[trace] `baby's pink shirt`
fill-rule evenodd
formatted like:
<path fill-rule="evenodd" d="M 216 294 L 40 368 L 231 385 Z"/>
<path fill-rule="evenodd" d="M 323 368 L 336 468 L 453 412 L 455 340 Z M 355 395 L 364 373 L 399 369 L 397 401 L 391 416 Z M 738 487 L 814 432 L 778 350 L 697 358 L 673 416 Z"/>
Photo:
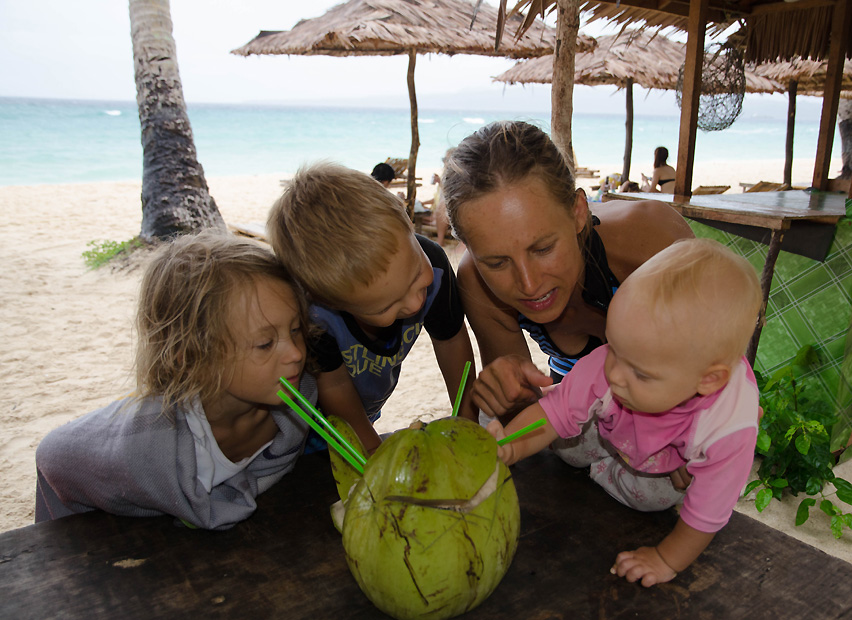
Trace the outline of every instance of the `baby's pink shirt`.
<path fill-rule="evenodd" d="M 561 383 L 539 401 L 550 423 L 560 436 L 566 438 L 579 435 L 584 423 L 595 417 L 600 436 L 614 447 L 626 463 L 638 471 L 658 474 L 671 473 L 684 464 L 693 479 L 686 492 L 680 515 L 684 522 L 700 532 L 716 532 L 727 523 L 749 475 L 753 461 L 757 431 L 759 394 L 752 369 L 744 357 L 734 369 L 726 386 L 710 395 L 694 397 L 665 413 L 647 414 L 623 407 L 613 398 L 603 369 L 609 346 L 603 345 L 579 361 Z"/>

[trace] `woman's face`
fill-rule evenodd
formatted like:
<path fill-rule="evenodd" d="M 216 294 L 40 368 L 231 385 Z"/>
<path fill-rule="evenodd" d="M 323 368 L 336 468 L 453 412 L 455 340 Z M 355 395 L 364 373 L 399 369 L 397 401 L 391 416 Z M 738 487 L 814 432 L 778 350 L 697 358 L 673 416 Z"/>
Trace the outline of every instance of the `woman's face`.
<path fill-rule="evenodd" d="M 577 236 L 586 221 L 588 207 L 583 192 L 578 192 L 573 208 L 569 210 L 555 199 L 537 175 L 530 176 L 466 203 L 459 212 L 461 226 L 465 233 L 467 247 L 481 276 L 494 295 L 535 322 L 544 324 L 557 320 L 565 309 L 583 272 L 583 262 Z"/>

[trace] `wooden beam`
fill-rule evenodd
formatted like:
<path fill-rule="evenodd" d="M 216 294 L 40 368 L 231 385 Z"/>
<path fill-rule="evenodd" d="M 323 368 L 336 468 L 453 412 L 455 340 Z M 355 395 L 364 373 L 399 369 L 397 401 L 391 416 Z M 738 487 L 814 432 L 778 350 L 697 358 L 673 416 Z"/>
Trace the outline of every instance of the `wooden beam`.
<path fill-rule="evenodd" d="M 697 119 L 701 85 L 708 0 L 695 0 L 690 6 L 684 75 L 681 100 L 681 111 L 676 176 L 675 195 L 690 196 L 691 192 L 697 128 Z"/>
<path fill-rule="evenodd" d="M 792 175 L 794 136 L 796 109 L 797 87 L 797 80 L 791 79 L 788 86 L 788 102 L 787 125 L 785 152 L 785 163 L 783 177 L 783 182 L 790 186 L 792 185 Z"/>
<path fill-rule="evenodd" d="M 823 104 L 820 122 L 815 165 L 812 183 L 813 187 L 824 190 L 828 189 L 828 179 L 830 172 L 830 162 L 834 136 L 842 76 L 845 60 L 845 50 L 849 34 L 852 29 L 852 0 L 837 0 L 834 8 L 829 43 L 829 52 L 823 98 Z"/>

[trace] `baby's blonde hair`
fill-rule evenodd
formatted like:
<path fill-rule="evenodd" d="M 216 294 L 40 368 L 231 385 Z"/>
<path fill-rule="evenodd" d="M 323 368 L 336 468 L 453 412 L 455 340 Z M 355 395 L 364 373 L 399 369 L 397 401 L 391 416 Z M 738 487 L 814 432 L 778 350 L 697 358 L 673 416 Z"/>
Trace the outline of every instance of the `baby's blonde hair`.
<path fill-rule="evenodd" d="M 345 310 L 345 296 L 357 284 L 367 285 L 387 270 L 396 252 L 400 233 L 412 235 L 412 225 L 401 200 L 368 175 L 333 163 L 318 163 L 299 170 L 270 210 L 267 223 L 267 231 L 276 254 L 301 281 L 314 300 Z"/>
<path fill-rule="evenodd" d="M 743 355 L 756 326 L 762 302 L 762 292 L 755 269 L 749 262 L 720 243 L 709 239 L 683 239 L 674 243 L 654 256 L 637 269 L 629 278 L 641 286 L 646 299 L 659 311 L 667 313 L 675 325 L 683 325 L 684 329 L 670 336 L 687 338 L 696 347 L 696 354 L 707 355 L 710 363 L 733 363 Z"/>
<path fill-rule="evenodd" d="M 260 279 L 268 278 L 287 283 L 293 292 L 302 324 L 307 334 L 308 316 L 305 297 L 286 269 L 271 252 L 257 243 L 222 232 L 208 230 L 198 234 L 179 237 L 159 249 L 148 266 L 142 281 L 136 321 L 138 336 L 136 360 L 137 393 L 139 397 L 161 396 L 164 414 L 172 418 L 175 407 L 187 405 L 198 396 L 203 401 L 217 397 L 223 388 L 228 364 L 235 354 L 235 338 L 228 326 L 238 295 L 249 295 Z"/>

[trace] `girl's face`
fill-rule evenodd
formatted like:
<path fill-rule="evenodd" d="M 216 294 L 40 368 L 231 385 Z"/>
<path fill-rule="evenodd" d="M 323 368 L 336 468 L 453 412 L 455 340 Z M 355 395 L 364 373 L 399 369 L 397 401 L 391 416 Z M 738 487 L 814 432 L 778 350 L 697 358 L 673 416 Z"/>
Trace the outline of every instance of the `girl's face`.
<path fill-rule="evenodd" d="M 496 297 L 533 321 L 544 324 L 557 320 L 564 311 L 583 273 L 583 261 L 577 235 L 582 229 L 587 218 L 588 208 L 583 192 L 579 192 L 571 209 L 557 202 L 538 175 L 530 176 L 466 203 L 460 213 L 460 224 L 465 232 L 468 249 L 482 278 Z"/>
<path fill-rule="evenodd" d="M 227 381 L 224 398 L 238 406 L 242 403 L 249 406 L 262 405 L 280 405 L 282 400 L 276 394 L 281 387 L 278 377 L 284 377 L 297 388 L 306 358 L 305 327 L 301 322 L 296 298 L 290 286 L 284 282 L 270 278 L 261 278 L 245 294 L 239 295 L 239 300 L 232 308 L 229 320 L 229 327 L 236 343 L 236 350 L 226 371 Z"/>

